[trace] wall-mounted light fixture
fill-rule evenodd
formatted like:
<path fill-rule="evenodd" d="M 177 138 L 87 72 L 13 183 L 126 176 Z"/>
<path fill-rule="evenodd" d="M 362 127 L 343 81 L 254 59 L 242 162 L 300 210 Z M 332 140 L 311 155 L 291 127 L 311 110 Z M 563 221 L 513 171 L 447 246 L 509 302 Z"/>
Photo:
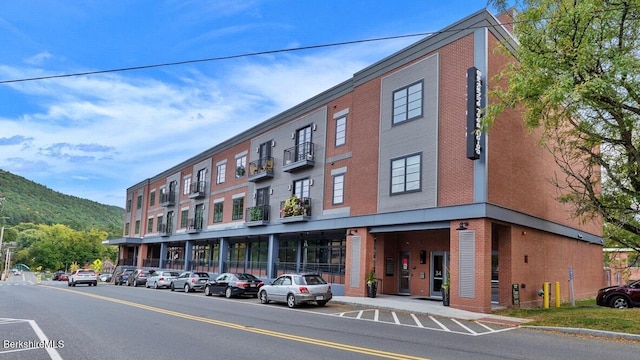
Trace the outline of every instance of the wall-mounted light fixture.
<path fill-rule="evenodd" d="M 460 222 L 458 228 L 455 229 L 459 231 L 462 230 L 466 230 L 468 225 L 469 225 L 469 223 L 465 221 L 461 221 L 463 222 Z"/>
<path fill-rule="evenodd" d="M 356 234 L 353 234 L 358 232 L 358 230 L 356 229 L 353 230 L 349 229 L 348 234 L 349 236 L 353 236 Z"/>

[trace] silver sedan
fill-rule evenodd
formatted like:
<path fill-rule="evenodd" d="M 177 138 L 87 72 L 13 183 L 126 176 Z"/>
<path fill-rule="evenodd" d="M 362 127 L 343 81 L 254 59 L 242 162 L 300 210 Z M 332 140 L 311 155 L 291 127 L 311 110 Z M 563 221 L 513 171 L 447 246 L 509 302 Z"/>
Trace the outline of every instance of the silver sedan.
<path fill-rule="evenodd" d="M 160 270 L 154 272 L 147 280 L 145 286 L 149 288 L 153 287 L 154 289 L 165 288 L 169 288 L 172 281 L 176 279 L 180 274 L 178 271 L 166 271 Z"/>

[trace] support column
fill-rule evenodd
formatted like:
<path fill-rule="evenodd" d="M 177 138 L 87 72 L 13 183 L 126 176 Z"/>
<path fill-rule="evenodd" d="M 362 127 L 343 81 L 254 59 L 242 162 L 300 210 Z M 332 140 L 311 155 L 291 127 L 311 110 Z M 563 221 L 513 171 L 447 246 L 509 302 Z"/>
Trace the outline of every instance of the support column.
<path fill-rule="evenodd" d="M 375 268 L 375 256 L 374 235 L 368 232 L 366 228 L 353 228 L 347 229 L 346 240 L 346 256 L 347 258 L 345 266 L 345 296 L 357 296 L 362 297 L 366 296 L 367 289 L 366 278 L 367 274 Z M 382 269 L 375 269 L 379 272 Z"/>
<path fill-rule="evenodd" d="M 144 260 L 146 259 L 148 252 L 148 244 L 141 244 L 138 249 L 139 251 L 138 250 L 137 268 L 141 268 L 144 267 Z"/>
<path fill-rule="evenodd" d="M 192 257 L 193 241 L 191 240 L 185 242 L 184 257 L 184 263 L 183 270 L 186 271 L 190 271 L 189 266 L 192 259 Z"/>
<path fill-rule="evenodd" d="M 226 260 L 228 256 L 229 248 L 229 240 L 226 238 L 220 238 L 219 257 L 218 262 L 219 260 L 219 272 L 222 273 L 226 272 L 228 265 L 227 263 L 226 265 Z"/>
<path fill-rule="evenodd" d="M 167 255 L 168 248 L 167 243 L 164 242 L 160 244 L 160 251 L 159 268 L 164 268 L 166 259 L 168 258 L 168 253 Z"/>
<path fill-rule="evenodd" d="M 279 238 L 278 234 L 271 234 L 268 241 L 267 268 L 267 277 L 270 279 L 277 277 L 277 266 L 279 262 L 279 256 L 278 258 L 279 250 Z"/>

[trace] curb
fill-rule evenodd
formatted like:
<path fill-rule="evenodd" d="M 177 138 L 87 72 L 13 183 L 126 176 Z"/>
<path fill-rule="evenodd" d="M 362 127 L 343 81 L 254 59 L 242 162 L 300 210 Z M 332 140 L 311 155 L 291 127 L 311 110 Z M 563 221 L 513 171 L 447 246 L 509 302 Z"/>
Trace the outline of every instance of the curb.
<path fill-rule="evenodd" d="M 622 339 L 640 342 L 640 335 L 633 334 L 590 329 L 580 328 L 557 327 L 541 326 L 536 326 L 522 325 L 519 327 L 525 328 L 542 330 L 551 331 L 555 331 L 573 334 L 589 335 L 614 339 Z"/>

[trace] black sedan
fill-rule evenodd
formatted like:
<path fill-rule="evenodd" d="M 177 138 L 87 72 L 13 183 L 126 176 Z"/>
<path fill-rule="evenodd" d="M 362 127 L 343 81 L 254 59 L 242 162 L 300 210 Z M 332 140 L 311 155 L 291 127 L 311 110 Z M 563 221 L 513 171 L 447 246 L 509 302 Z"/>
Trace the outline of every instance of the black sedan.
<path fill-rule="evenodd" d="M 257 297 L 258 290 L 265 284 L 259 279 L 252 274 L 244 273 L 222 273 L 215 280 L 211 279 L 207 281 L 204 291 L 206 296 L 216 295 L 225 296 L 228 298 L 247 295 Z"/>
<path fill-rule="evenodd" d="M 599 290 L 596 299 L 597 305 L 604 306 L 609 306 L 615 308 L 619 308 L 640 307 L 640 280 L 637 280 L 625 285 L 611 286 Z"/>

